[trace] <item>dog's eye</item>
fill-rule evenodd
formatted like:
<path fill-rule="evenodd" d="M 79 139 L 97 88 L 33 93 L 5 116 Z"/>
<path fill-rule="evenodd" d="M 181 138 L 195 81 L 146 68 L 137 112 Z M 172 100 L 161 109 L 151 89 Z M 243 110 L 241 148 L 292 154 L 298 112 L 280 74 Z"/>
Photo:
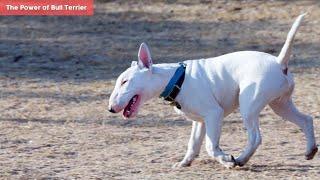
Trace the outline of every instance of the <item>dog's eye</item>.
<path fill-rule="evenodd" d="M 121 86 L 125 84 L 127 81 L 128 80 L 125 80 L 121 82 Z"/>

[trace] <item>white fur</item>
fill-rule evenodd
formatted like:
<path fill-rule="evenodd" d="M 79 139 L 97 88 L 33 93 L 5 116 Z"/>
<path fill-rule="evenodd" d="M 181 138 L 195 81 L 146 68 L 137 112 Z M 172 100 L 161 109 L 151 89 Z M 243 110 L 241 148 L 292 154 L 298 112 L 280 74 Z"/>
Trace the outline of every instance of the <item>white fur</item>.
<path fill-rule="evenodd" d="M 175 109 L 175 110 L 193 120 L 192 130 L 187 152 L 183 160 L 174 167 L 178 167 L 190 165 L 193 160 L 199 153 L 203 139 L 206 137 L 206 149 L 209 155 L 228 168 L 237 165 L 244 165 L 250 158 L 261 143 L 261 137 L 258 118 L 261 111 L 266 105 L 270 105 L 275 112 L 282 117 L 296 124 L 302 129 L 306 136 L 307 140 L 307 148 L 306 155 L 310 160 L 316 152 L 316 145 L 314 135 L 312 118 L 301 113 L 297 110 L 292 102 L 291 97 L 294 87 L 293 77 L 289 71 L 286 76 L 282 71 L 282 63 L 287 64 L 287 60 L 279 62 L 279 58 L 263 52 L 247 51 L 241 51 L 228 54 L 213 58 L 205 59 L 184 61 L 187 65 L 185 79 L 180 92 L 176 98 L 182 107 L 181 110 Z M 152 64 L 152 61 L 141 61 L 139 58 L 139 64 L 145 64 L 144 67 L 135 64 L 118 77 L 116 86 L 110 98 L 109 108 L 115 108 L 117 112 L 123 109 L 133 95 L 138 94 L 141 96 L 141 103 L 154 97 L 158 97 L 165 87 L 179 65 L 177 64 L 156 64 L 152 65 L 152 71 L 148 63 Z M 222 122 L 223 118 L 231 113 L 239 106 L 243 121 L 248 133 L 248 143 L 241 155 L 234 160 L 233 157 L 225 153 L 220 149 L 219 144 Z M 285 51 L 290 51 L 293 37 L 292 35 L 287 40 L 286 44 L 280 55 L 287 58 L 289 54 Z M 290 32 L 294 34 L 298 27 L 302 17 L 300 16 Z M 119 86 L 120 82 L 124 79 L 128 79 L 131 81 L 124 87 Z M 149 50 L 145 48 L 148 52 L 143 54 L 151 57 Z"/>
<path fill-rule="evenodd" d="M 301 14 L 296 20 L 288 34 L 287 37 L 286 41 L 278 57 L 278 63 L 281 64 L 282 64 L 283 68 L 284 69 L 288 67 L 288 63 L 290 58 L 293 41 L 296 33 L 304 16 L 307 14 L 305 13 L 303 14 Z"/>

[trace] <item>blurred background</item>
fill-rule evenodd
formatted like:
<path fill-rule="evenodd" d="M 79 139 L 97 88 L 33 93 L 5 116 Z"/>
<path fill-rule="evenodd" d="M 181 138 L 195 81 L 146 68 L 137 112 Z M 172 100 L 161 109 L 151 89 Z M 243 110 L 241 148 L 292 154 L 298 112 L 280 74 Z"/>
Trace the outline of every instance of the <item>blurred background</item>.
<path fill-rule="evenodd" d="M 264 145 L 249 167 L 231 173 L 221 167 L 205 155 L 195 166 L 198 172 L 189 170 L 171 171 L 170 167 L 182 157 L 186 148 L 191 122 L 175 114 L 173 110 L 157 99 L 146 104 L 137 118 L 133 120 L 122 120 L 121 115 L 108 114 L 107 109 L 107 102 L 117 76 L 129 66 L 133 60 L 137 60 L 138 48 L 141 42 L 146 42 L 151 49 L 154 63 L 177 62 L 184 60 L 218 56 L 230 52 L 245 50 L 256 50 L 278 55 L 294 20 L 301 13 L 308 12 L 296 37 L 289 70 L 296 76 L 297 87 L 294 96 L 298 108 L 314 117 L 316 130 L 320 127 L 319 121 L 320 117 L 319 71 L 320 27 L 320 2 L 316 0 L 302 0 L 296 1 L 276 0 L 272 1 L 236 0 L 215 1 L 201 0 L 153 0 L 129 1 L 95 0 L 95 16 L 85 17 L 0 17 L 0 178 L 87 178 L 91 177 L 102 178 L 138 179 L 149 178 L 211 178 L 222 177 L 229 178 L 233 176 L 257 177 L 261 171 L 265 178 L 295 176 L 312 178 L 320 175 L 318 157 L 312 163 L 303 161 L 304 139 L 296 127 L 278 118 L 268 108 L 261 114 L 262 128 L 266 128 Z M 221 146 L 225 149 L 239 154 L 246 141 L 240 114 L 236 113 L 227 118 L 223 138 L 231 140 Z M 275 129 L 282 130 L 277 137 L 273 137 Z M 280 154 L 290 149 L 295 149 L 287 155 Z M 216 168 L 219 172 L 214 174 Z M 289 159 L 289 163 L 283 163 Z"/>

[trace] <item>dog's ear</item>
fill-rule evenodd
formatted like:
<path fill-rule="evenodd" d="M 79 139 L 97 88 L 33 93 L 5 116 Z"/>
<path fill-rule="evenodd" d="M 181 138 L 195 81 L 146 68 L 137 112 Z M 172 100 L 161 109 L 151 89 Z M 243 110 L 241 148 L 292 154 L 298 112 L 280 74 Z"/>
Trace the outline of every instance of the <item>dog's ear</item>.
<path fill-rule="evenodd" d="M 151 58 L 151 54 L 148 47 L 145 43 L 142 43 L 140 46 L 138 54 L 138 64 L 141 69 L 144 68 L 146 68 L 150 70 L 152 69 L 152 65 L 153 63 Z"/>

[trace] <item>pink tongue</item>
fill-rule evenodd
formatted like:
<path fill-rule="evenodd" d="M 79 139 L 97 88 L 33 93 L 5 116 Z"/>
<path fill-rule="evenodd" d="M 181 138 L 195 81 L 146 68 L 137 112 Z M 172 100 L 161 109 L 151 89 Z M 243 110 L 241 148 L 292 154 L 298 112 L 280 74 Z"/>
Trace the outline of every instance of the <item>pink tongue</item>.
<path fill-rule="evenodd" d="M 131 110 L 129 113 L 126 109 L 124 112 L 124 116 L 127 117 L 129 117 L 131 114 Z"/>
<path fill-rule="evenodd" d="M 131 115 L 132 111 L 132 109 L 130 109 L 130 107 L 132 103 L 131 100 L 124 110 L 123 114 L 125 117 L 129 117 Z"/>
<path fill-rule="evenodd" d="M 137 100 L 137 97 L 139 96 L 135 95 L 129 102 L 125 109 L 124 108 L 123 115 L 128 118 L 132 115 L 132 112 L 134 111 L 136 104 L 135 104 Z"/>

